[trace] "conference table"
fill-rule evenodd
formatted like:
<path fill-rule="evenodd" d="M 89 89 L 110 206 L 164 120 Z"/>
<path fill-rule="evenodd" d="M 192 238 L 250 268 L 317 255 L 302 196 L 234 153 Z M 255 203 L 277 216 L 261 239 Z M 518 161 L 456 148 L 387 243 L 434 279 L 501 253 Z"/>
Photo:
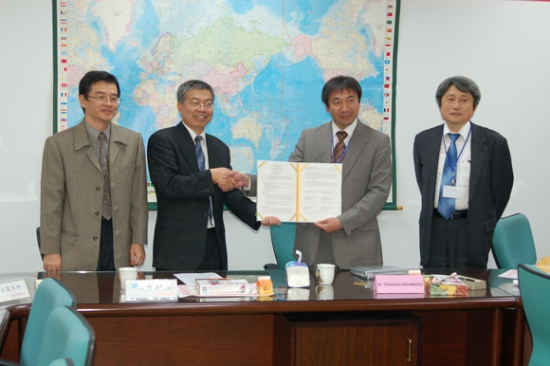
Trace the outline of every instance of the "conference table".
<path fill-rule="evenodd" d="M 509 280 L 498 276 L 504 270 L 474 270 L 456 269 L 457 274 L 486 280 L 487 288 L 479 290 L 469 290 L 467 297 L 432 297 L 428 294 L 379 294 L 372 290 L 372 283 L 345 271 L 338 272 L 332 286 L 320 286 L 310 272 L 310 287 L 287 288 L 284 270 L 256 271 L 217 271 L 220 276 L 255 282 L 258 276 L 271 275 L 276 295 L 269 297 L 206 298 L 202 297 L 183 297 L 174 301 L 126 302 L 117 272 L 61 272 L 54 275 L 76 293 L 78 312 L 84 315 L 93 327 L 96 335 L 94 365 L 349 365 L 353 364 L 372 365 L 523 365 L 525 321 L 518 289 Z M 0 325 L 7 333 L 1 357 L 16 361 L 32 298 L 0 307 L 7 309 L 9 326 Z M 47 277 L 48 273 L 0 273 L 0 282 L 24 278 L 33 294 L 35 281 Z M 139 274 L 145 279 L 175 279 L 173 272 L 144 271 Z M 451 274 L 452 269 L 422 269 L 425 274 Z"/>

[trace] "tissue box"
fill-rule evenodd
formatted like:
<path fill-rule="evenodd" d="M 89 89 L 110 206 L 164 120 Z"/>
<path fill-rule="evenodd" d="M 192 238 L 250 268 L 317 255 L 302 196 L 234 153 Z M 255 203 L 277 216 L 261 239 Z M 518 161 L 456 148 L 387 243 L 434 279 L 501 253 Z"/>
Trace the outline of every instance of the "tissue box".
<path fill-rule="evenodd" d="M 287 285 L 290 287 L 308 287 L 310 284 L 310 280 L 308 267 L 305 263 L 297 262 L 289 262 L 285 267 L 286 271 L 286 275 Z"/>
<path fill-rule="evenodd" d="M 450 277 L 446 275 L 423 275 L 425 291 L 432 296 L 440 296 L 459 297 L 468 295 L 468 289 L 467 285 L 454 276 Z"/>

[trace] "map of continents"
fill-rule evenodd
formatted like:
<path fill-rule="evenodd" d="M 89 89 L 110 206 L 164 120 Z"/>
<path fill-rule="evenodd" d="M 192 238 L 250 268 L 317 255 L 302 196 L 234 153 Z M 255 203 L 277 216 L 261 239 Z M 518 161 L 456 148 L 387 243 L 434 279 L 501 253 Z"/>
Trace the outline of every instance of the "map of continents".
<path fill-rule="evenodd" d="M 293 149 L 303 129 L 319 125 L 331 119 L 321 101 L 321 90 L 327 79 L 342 74 L 353 76 L 359 80 L 364 90 L 359 118 L 374 128 L 390 134 L 392 128 L 384 120 L 384 84 L 389 80 L 384 53 L 387 48 L 387 1 L 342 0 L 338 1 L 308 0 L 279 1 L 267 0 L 70 0 L 58 3 L 58 9 L 66 9 L 66 49 L 60 52 L 68 59 L 60 73 L 67 81 L 67 128 L 76 125 L 83 117 L 78 101 L 78 82 L 85 72 L 92 69 L 107 70 L 120 78 L 122 102 L 115 123 L 141 132 L 146 144 L 150 135 L 158 129 L 174 125 L 180 121 L 176 106 L 176 88 L 188 79 L 201 79 L 213 86 L 216 94 L 214 117 L 207 130 L 231 147 L 233 168 L 242 172 L 255 172 L 257 159 L 286 160 Z M 63 43 L 63 31 L 58 42 Z"/>

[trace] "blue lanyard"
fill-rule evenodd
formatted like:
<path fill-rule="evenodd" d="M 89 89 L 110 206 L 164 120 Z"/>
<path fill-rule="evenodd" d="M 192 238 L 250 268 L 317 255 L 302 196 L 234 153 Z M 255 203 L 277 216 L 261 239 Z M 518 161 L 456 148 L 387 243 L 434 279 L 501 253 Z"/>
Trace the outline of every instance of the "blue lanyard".
<path fill-rule="evenodd" d="M 345 148 L 340 157 L 340 159 L 336 160 L 336 156 L 334 154 L 334 135 L 333 133 L 331 138 L 332 144 L 332 152 L 333 156 L 332 158 L 334 161 L 334 163 L 341 163 L 347 152 L 352 137 L 350 135 L 350 138 L 347 145 L 345 145 Z"/>
<path fill-rule="evenodd" d="M 445 134 L 443 134 L 443 138 L 442 136 L 445 152 L 446 150 L 446 159 L 449 161 L 453 175 L 454 176 L 456 171 L 458 162 L 468 142 L 471 132 L 471 125 L 470 128 L 468 132 L 467 137 L 461 150 L 457 157 L 456 161 L 454 162 L 451 161 L 449 156 L 448 151 L 444 137 L 445 137 Z"/>

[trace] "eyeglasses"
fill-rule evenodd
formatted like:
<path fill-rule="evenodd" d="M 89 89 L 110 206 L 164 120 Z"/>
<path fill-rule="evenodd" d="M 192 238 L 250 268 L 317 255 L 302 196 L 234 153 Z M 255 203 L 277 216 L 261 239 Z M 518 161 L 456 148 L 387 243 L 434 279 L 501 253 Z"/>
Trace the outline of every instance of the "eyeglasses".
<path fill-rule="evenodd" d="M 201 106 L 206 110 L 212 110 L 213 108 L 213 102 L 209 101 L 204 102 L 199 102 L 198 100 L 194 99 L 189 101 L 189 104 L 192 108 L 197 109 L 201 107 Z"/>
<path fill-rule="evenodd" d="M 122 102 L 121 101 L 120 98 L 116 97 L 117 96 L 108 97 L 101 95 L 99 96 L 88 96 L 88 98 L 92 98 L 97 100 L 100 104 L 103 103 L 108 103 L 110 102 L 112 104 L 117 105 Z"/>

